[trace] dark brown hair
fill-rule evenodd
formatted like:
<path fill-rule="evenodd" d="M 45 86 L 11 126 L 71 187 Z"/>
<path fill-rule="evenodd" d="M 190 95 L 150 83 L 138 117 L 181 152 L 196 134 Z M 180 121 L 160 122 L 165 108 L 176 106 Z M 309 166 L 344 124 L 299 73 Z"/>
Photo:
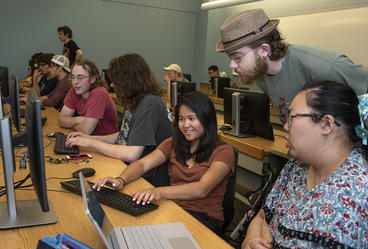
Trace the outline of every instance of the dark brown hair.
<path fill-rule="evenodd" d="M 51 61 L 54 55 L 53 53 L 44 53 L 40 55 L 38 59 L 38 63 L 41 64 L 43 63 L 49 65 L 49 66 L 51 65 Z"/>
<path fill-rule="evenodd" d="M 282 36 L 282 35 L 277 28 L 275 30 L 268 34 L 264 37 L 254 42 L 249 45 L 250 48 L 254 49 L 265 43 L 269 45 L 271 49 L 271 52 L 269 56 L 270 60 L 273 61 L 278 60 L 284 57 L 287 51 L 289 46 Z"/>
<path fill-rule="evenodd" d="M 90 77 L 94 77 L 96 78 L 95 82 L 94 82 L 90 85 L 89 90 L 90 92 L 95 88 L 99 86 L 103 86 L 106 87 L 106 83 L 105 82 L 102 78 L 96 65 L 94 62 L 88 59 L 82 59 L 75 61 L 71 69 L 73 70 L 73 69 L 76 65 L 81 66 L 82 66 L 83 69 L 88 72 Z"/>
<path fill-rule="evenodd" d="M 118 98 L 120 98 L 124 107 L 130 110 L 134 110 L 138 104 L 147 94 L 151 94 L 159 96 L 161 95 L 161 91 L 159 86 L 149 66 L 143 57 L 135 53 L 130 54 L 126 54 L 117 58 L 113 58 L 110 62 L 107 71 L 109 77 L 112 83 L 114 84 Z"/>
<path fill-rule="evenodd" d="M 67 26 L 61 26 L 57 28 L 58 32 L 63 32 L 65 36 L 66 35 L 69 39 L 72 39 L 72 32 L 71 28 L 70 28 Z"/>

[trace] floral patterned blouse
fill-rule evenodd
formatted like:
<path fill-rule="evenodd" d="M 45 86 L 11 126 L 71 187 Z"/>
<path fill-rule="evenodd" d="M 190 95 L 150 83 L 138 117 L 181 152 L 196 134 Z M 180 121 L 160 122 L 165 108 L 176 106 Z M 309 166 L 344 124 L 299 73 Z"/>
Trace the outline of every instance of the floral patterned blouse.
<path fill-rule="evenodd" d="M 306 182 L 309 166 L 296 159 L 292 159 L 286 164 L 269 195 L 263 208 L 273 239 L 272 244 L 274 248 L 368 248 L 368 165 L 363 151 L 355 147 L 344 163 L 323 182 L 317 185 L 309 193 Z"/>

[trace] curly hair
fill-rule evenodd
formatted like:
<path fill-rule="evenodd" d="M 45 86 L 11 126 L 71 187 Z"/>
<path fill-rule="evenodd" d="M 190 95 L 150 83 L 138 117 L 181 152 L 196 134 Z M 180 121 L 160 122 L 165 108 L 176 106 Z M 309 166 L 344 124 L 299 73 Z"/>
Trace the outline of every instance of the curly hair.
<path fill-rule="evenodd" d="M 126 54 L 117 58 L 113 58 L 110 62 L 107 71 L 108 76 L 115 87 L 117 96 L 122 101 L 122 105 L 127 109 L 134 110 L 140 101 L 148 94 L 160 96 L 161 92 L 159 85 L 156 80 L 149 66 L 143 57 L 135 53 L 130 54 Z"/>
<path fill-rule="evenodd" d="M 72 69 L 76 66 L 80 66 L 86 71 L 87 71 L 90 77 L 94 77 L 97 79 L 90 85 L 89 90 L 90 92 L 95 88 L 99 86 L 101 86 L 106 87 L 106 83 L 102 78 L 96 65 L 94 62 L 88 59 L 81 59 L 76 61 L 75 61 L 71 69 L 74 70 Z"/>
<path fill-rule="evenodd" d="M 279 60 L 280 59 L 284 57 L 288 49 L 289 45 L 282 36 L 282 35 L 278 29 L 276 28 L 275 30 L 268 34 L 264 37 L 250 44 L 249 45 L 250 48 L 254 49 L 258 47 L 262 44 L 265 43 L 269 45 L 271 49 L 271 52 L 269 57 L 271 61 Z"/>

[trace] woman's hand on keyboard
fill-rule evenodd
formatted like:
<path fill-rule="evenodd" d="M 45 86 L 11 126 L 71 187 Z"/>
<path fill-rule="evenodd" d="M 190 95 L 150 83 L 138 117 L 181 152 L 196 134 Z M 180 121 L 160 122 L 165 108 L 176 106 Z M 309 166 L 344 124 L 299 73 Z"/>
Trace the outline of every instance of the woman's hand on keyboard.
<path fill-rule="evenodd" d="M 117 189 L 122 189 L 124 185 L 122 181 L 113 177 L 106 177 L 104 178 L 98 179 L 93 186 L 93 189 L 96 189 L 98 192 L 103 186 L 107 185 L 105 186 L 111 187 Z"/>
<path fill-rule="evenodd" d="M 142 205 L 148 204 L 154 200 L 158 200 L 161 198 L 162 198 L 161 188 L 154 188 L 150 189 L 147 189 L 132 193 L 133 197 L 133 201 L 136 201 L 137 204 L 140 204 L 142 201 Z"/>

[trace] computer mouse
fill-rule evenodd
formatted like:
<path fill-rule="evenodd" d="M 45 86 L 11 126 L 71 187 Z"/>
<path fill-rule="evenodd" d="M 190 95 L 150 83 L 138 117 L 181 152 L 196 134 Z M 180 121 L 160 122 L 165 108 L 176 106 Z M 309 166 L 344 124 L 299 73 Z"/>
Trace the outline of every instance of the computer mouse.
<path fill-rule="evenodd" d="M 62 135 L 62 132 L 52 132 L 47 135 L 49 138 L 56 138 L 57 136 L 57 134 L 61 133 Z"/>
<path fill-rule="evenodd" d="M 78 178 L 79 178 L 79 172 L 83 172 L 82 173 L 85 177 L 89 177 L 94 175 L 95 174 L 95 170 L 93 168 L 85 167 L 87 168 L 83 168 L 76 171 L 72 173 L 73 177 Z"/>

